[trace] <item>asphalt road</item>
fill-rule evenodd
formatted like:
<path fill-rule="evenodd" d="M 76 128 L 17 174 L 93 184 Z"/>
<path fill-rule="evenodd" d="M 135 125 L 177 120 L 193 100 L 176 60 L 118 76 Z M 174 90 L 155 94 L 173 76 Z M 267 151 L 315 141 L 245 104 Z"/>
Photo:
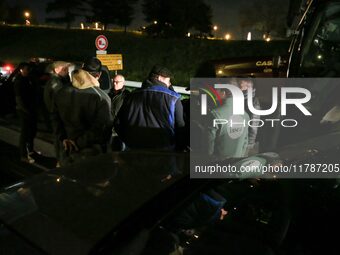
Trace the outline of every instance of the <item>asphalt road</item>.
<path fill-rule="evenodd" d="M 38 157 L 35 164 L 28 164 L 20 161 L 19 153 L 18 148 L 12 145 L 6 143 L 0 140 L 0 187 L 6 186 L 16 182 L 24 180 L 34 175 L 38 174 L 42 172 L 47 171 L 55 166 L 55 158 L 49 158 L 41 156 Z"/>

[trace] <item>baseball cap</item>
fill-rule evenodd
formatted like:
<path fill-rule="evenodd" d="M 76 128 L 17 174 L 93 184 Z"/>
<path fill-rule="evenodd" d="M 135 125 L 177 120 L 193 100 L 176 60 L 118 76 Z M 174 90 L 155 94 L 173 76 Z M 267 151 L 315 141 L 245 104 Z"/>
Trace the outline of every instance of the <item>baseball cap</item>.
<path fill-rule="evenodd" d="M 149 75 L 150 76 L 155 75 L 159 75 L 165 77 L 173 78 L 173 75 L 171 71 L 167 68 L 163 66 L 157 65 L 155 65 L 152 69 Z"/>
<path fill-rule="evenodd" d="M 92 72 L 100 72 L 102 67 L 102 63 L 101 62 L 98 58 L 94 57 L 89 57 L 91 58 L 87 58 L 84 62 L 83 67 L 82 69 L 91 73 Z"/>

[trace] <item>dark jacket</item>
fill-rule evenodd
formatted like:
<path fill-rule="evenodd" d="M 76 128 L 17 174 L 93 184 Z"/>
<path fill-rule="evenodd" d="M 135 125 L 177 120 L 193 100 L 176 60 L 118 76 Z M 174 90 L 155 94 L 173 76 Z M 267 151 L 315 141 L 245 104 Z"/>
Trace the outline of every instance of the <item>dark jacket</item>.
<path fill-rule="evenodd" d="M 109 97 L 111 98 L 111 110 L 113 118 L 114 119 L 115 119 L 122 105 L 125 98 L 130 92 L 123 87 L 124 88 L 116 92 L 112 89 L 111 89 L 109 93 Z"/>
<path fill-rule="evenodd" d="M 43 98 L 44 96 L 44 102 L 48 111 L 51 112 L 53 111 L 54 103 L 54 96 L 59 90 L 65 86 L 71 86 L 70 79 L 69 81 L 68 76 L 65 78 L 61 77 L 56 74 L 50 74 L 50 78 L 47 82 L 44 88 L 44 93 Z"/>
<path fill-rule="evenodd" d="M 129 148 L 136 149 L 144 149 L 171 150 L 183 140 L 182 134 L 184 127 L 183 112 L 183 108 L 181 103 L 179 94 L 167 88 L 166 85 L 158 81 L 153 81 L 147 80 L 142 84 L 142 88 L 134 91 L 126 97 L 115 121 L 115 129 L 121 139 Z"/>
<path fill-rule="evenodd" d="M 16 109 L 19 110 L 28 114 L 32 114 L 36 115 L 37 96 L 37 92 L 35 84 L 32 81 L 29 77 L 24 77 L 20 74 L 18 74 L 15 79 L 14 84 L 14 88 L 16 99 Z"/>
<path fill-rule="evenodd" d="M 99 88 L 99 83 L 92 77 L 93 79 L 83 82 L 78 83 L 77 87 L 75 78 L 73 78 L 73 86 L 68 87 L 64 87 L 57 92 L 55 96 L 56 113 L 54 119 L 57 124 L 57 133 L 61 142 L 64 139 L 70 139 L 76 142 L 79 149 L 87 148 L 97 144 L 102 145 L 107 142 L 111 134 L 112 123 L 111 108 L 111 104 L 110 99 L 106 93 Z M 89 75 L 87 72 L 86 77 Z"/>

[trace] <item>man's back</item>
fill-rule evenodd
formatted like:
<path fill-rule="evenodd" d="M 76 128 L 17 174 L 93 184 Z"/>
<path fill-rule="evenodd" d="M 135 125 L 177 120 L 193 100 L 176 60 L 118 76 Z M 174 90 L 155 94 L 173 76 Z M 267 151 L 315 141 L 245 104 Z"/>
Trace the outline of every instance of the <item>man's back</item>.
<path fill-rule="evenodd" d="M 175 148 L 175 136 L 176 128 L 180 128 L 184 126 L 183 113 L 182 106 L 180 100 L 180 95 L 173 91 L 161 85 L 148 86 L 148 87 L 136 90 L 127 96 L 119 113 L 116 124 L 116 131 L 129 148 L 142 149 L 162 149 L 166 150 Z"/>
<path fill-rule="evenodd" d="M 105 134 L 111 125 L 110 100 L 106 93 L 99 88 L 95 86 L 83 89 L 78 89 L 70 86 L 62 88 L 55 96 L 55 102 L 64 130 L 65 134 L 61 134 L 67 138 L 75 141 L 79 149 L 87 147 L 96 144 L 102 144 Z"/>

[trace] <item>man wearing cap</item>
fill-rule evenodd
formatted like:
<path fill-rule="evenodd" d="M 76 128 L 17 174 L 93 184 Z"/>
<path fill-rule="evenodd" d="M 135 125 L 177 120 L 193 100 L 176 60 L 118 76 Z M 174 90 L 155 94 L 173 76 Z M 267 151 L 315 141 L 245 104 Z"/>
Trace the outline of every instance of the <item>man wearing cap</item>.
<path fill-rule="evenodd" d="M 63 88 L 56 96 L 55 103 L 59 114 L 58 125 L 58 139 L 62 144 L 64 150 L 62 164 L 65 165 L 86 157 L 96 155 L 106 150 L 106 143 L 110 140 L 112 126 L 111 103 L 109 96 L 100 88 L 98 80 L 101 74 L 101 63 L 99 59 L 95 58 L 90 58 L 86 60 L 82 69 L 74 71 L 72 75 L 72 86 Z"/>
<path fill-rule="evenodd" d="M 44 88 L 44 94 L 43 96 L 47 111 L 51 114 L 51 122 L 54 123 L 53 119 L 55 115 L 54 99 L 56 94 L 59 90 L 65 86 L 71 86 L 69 75 L 69 69 L 70 63 L 62 61 L 57 61 L 52 63 L 50 67 L 50 78 L 46 84 Z M 60 160 L 60 145 L 56 134 L 56 130 L 57 126 L 53 125 L 53 131 L 55 135 L 55 139 L 54 143 L 56 156 L 57 160 L 57 167 L 61 166 L 59 162 Z"/>
<path fill-rule="evenodd" d="M 115 129 L 121 139 L 129 149 L 173 150 L 177 148 L 181 149 L 182 136 L 184 127 L 183 112 L 183 108 L 180 99 L 180 95 L 171 89 L 171 84 L 170 79 L 172 76 L 171 72 L 166 68 L 161 66 L 154 66 L 146 80 L 142 83 L 142 88 L 134 91 L 127 96 L 115 121 Z"/>
<path fill-rule="evenodd" d="M 49 80 L 46 84 L 44 90 L 44 101 L 49 112 L 53 112 L 54 98 L 54 94 L 65 85 L 70 85 L 70 82 L 68 70 L 70 63 L 62 61 L 57 61 L 51 64 L 50 70 L 51 76 Z"/>

